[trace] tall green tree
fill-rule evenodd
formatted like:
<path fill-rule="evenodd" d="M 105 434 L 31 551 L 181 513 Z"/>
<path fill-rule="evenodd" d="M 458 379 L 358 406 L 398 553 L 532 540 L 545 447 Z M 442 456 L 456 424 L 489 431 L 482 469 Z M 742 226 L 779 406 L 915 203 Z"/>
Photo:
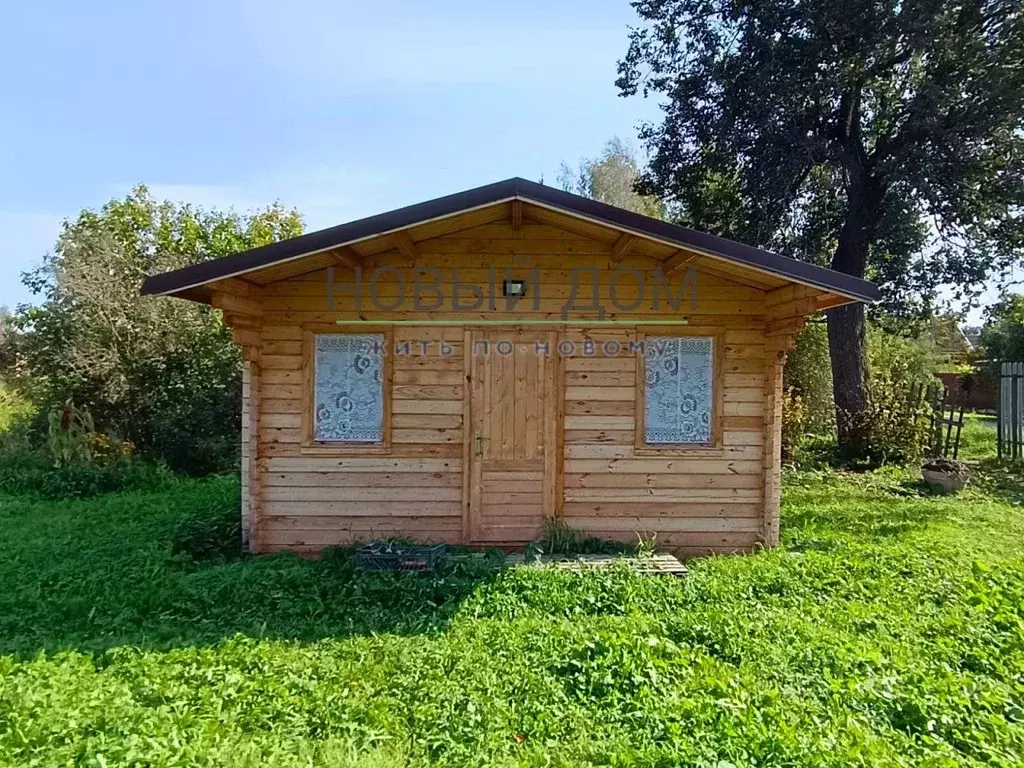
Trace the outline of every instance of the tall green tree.
<path fill-rule="evenodd" d="M 984 357 L 992 361 L 1024 361 L 1024 294 L 1010 294 L 989 308 L 985 324 L 981 333 L 981 351 Z"/>
<path fill-rule="evenodd" d="M 229 468 L 237 454 L 241 361 L 219 314 L 205 306 L 177 299 L 140 296 L 139 290 L 145 276 L 218 257 L 300 234 L 303 222 L 297 213 L 276 205 L 251 214 L 224 213 L 155 200 L 144 186 L 138 186 L 122 200 L 111 200 L 98 211 L 83 210 L 75 220 L 65 222 L 54 251 L 46 256 L 41 267 L 22 278 L 38 297 L 38 304 L 21 306 L 8 320 L 3 345 L 4 376 L 45 411 L 69 399 L 90 410 L 97 428 L 133 442 L 145 457 L 164 460 L 179 471 L 198 473 Z"/>
<path fill-rule="evenodd" d="M 641 175 L 639 165 L 633 149 L 617 137 L 612 137 L 597 157 L 581 160 L 575 170 L 563 161 L 558 174 L 558 183 L 563 190 L 652 217 L 663 218 L 665 211 L 660 198 L 654 195 L 645 195 L 637 192 L 636 187 Z"/>
<path fill-rule="evenodd" d="M 921 0 L 900 3 L 877 0 L 638 0 L 632 4 L 644 22 L 632 31 L 617 83 L 623 94 L 657 94 L 664 99 L 664 117 L 641 132 L 653 155 L 640 191 L 661 195 L 693 225 L 789 254 L 823 262 L 840 271 L 878 281 L 887 295 L 886 309 L 901 315 L 926 314 L 939 286 L 949 285 L 964 296 L 1020 258 L 1024 249 L 1024 12 L 1019 0 Z M 840 440 L 845 449 L 856 451 L 856 423 L 866 404 L 865 311 L 857 303 L 828 312 L 828 330 Z"/>

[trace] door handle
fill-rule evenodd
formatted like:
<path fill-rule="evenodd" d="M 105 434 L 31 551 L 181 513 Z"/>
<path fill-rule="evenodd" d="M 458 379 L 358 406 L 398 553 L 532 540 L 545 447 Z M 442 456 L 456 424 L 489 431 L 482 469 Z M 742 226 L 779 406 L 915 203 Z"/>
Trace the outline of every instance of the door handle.
<path fill-rule="evenodd" d="M 482 456 L 483 452 L 483 437 L 479 429 L 475 434 L 475 455 Z"/>

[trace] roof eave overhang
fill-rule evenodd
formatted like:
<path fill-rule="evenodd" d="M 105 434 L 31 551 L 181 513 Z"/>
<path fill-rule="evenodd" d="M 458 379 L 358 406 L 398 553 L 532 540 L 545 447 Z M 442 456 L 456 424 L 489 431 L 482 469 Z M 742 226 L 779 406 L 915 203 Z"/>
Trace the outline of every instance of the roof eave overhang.
<path fill-rule="evenodd" d="M 792 283 L 798 284 L 843 296 L 851 300 L 872 303 L 878 300 L 877 288 L 874 295 L 863 295 L 825 286 L 815 281 L 795 277 L 791 274 L 761 266 L 757 266 L 727 257 L 718 252 L 670 238 L 654 236 L 647 232 L 621 225 L 611 225 L 600 219 L 595 218 L 527 197 L 517 196 L 517 199 L 566 215 L 598 225 L 617 229 L 622 232 L 660 244 L 693 252 L 702 256 L 765 274 L 769 274 Z"/>
<path fill-rule="evenodd" d="M 365 241 L 387 236 L 425 224 L 484 209 L 522 198 L 516 195 L 441 215 L 416 221 L 356 238 L 331 243 L 315 249 L 301 252 L 258 265 L 239 269 L 208 279 L 202 279 L 176 287 L 161 290 L 156 287 L 158 278 L 175 275 L 185 270 L 179 270 L 147 277 L 142 286 L 142 295 L 174 295 L 186 289 L 205 285 L 216 280 L 238 277 L 263 269 L 284 264 L 347 246 L 352 246 Z"/>
<path fill-rule="evenodd" d="M 338 248 L 389 235 L 418 226 L 517 200 L 597 225 L 613 229 L 660 244 L 693 252 L 706 257 L 847 298 L 851 301 L 874 302 L 881 296 L 875 284 L 845 274 L 631 212 L 521 179 L 512 179 L 322 230 L 220 259 L 149 277 L 142 284 L 143 295 L 175 295 L 217 281 L 276 266 Z"/>

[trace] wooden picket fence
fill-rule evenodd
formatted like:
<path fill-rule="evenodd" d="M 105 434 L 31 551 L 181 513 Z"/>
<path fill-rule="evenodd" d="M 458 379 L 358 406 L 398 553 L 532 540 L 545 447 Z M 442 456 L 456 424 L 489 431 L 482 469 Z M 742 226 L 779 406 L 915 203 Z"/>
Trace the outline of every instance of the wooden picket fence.
<path fill-rule="evenodd" d="M 958 458 L 964 419 L 966 392 L 953 393 L 948 388 L 943 386 L 932 403 L 932 410 L 930 420 L 930 449 L 928 453 L 930 457 Z"/>
<path fill-rule="evenodd" d="M 961 441 L 966 400 L 966 392 L 951 392 L 949 388 L 938 384 L 925 385 L 920 383 L 911 384 L 906 404 L 915 422 L 920 418 L 923 410 L 930 424 L 922 442 L 923 455 L 927 458 L 957 458 Z"/>
<path fill-rule="evenodd" d="M 997 429 L 999 458 L 1018 460 L 1024 458 L 1024 362 L 1001 362 L 1000 367 L 1000 378 Z"/>

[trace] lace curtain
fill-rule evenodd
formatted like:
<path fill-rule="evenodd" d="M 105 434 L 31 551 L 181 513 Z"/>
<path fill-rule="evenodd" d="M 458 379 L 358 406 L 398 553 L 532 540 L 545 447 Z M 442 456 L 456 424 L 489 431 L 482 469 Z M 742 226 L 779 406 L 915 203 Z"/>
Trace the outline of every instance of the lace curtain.
<path fill-rule="evenodd" d="M 646 368 L 645 413 L 645 442 L 655 444 L 705 444 L 711 442 L 712 382 L 713 370 L 713 339 L 705 337 L 648 337 L 645 346 Z"/>
<path fill-rule="evenodd" d="M 329 442 L 380 442 L 383 438 L 383 387 L 382 382 L 384 347 L 384 336 L 380 334 L 326 334 L 315 336 L 315 369 L 314 440 Z"/>

